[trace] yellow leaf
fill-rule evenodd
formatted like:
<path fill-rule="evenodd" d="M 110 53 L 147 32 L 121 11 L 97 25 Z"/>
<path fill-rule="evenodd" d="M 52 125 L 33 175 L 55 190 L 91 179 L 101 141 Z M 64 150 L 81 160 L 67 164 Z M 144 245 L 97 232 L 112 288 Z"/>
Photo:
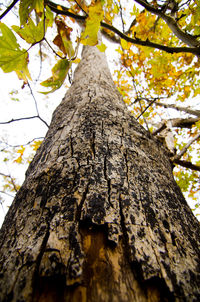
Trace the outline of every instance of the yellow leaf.
<path fill-rule="evenodd" d="M 25 147 L 23 146 L 21 146 L 21 148 L 17 150 L 17 153 L 21 154 L 21 156 L 22 156 L 25 150 Z"/>
<path fill-rule="evenodd" d="M 123 39 L 121 39 L 121 45 L 123 49 L 128 50 L 130 49 L 131 45 L 132 44 Z"/>
<path fill-rule="evenodd" d="M 37 149 L 38 149 L 42 142 L 41 140 L 37 140 L 39 141 L 34 141 L 33 145 L 32 143 L 31 146 L 35 152 Z"/>
<path fill-rule="evenodd" d="M 14 162 L 20 164 L 22 163 L 22 155 L 20 155 L 16 160 L 15 158 Z"/>
<path fill-rule="evenodd" d="M 105 51 L 107 47 L 104 43 L 99 44 L 101 45 L 97 45 L 97 49 L 98 48 L 100 52 L 105 52 Z"/>
<path fill-rule="evenodd" d="M 85 30 L 82 35 L 81 38 L 81 43 L 85 45 L 89 45 L 93 46 L 97 44 L 98 42 L 98 33 L 100 26 L 100 24 L 103 18 L 103 14 L 104 16 L 102 5 L 100 1 L 99 1 L 89 7 L 89 15 L 87 19 L 86 20 L 86 25 Z"/>
<path fill-rule="evenodd" d="M 80 62 L 80 58 L 76 58 L 74 61 L 73 59 L 73 63 L 78 64 Z"/>

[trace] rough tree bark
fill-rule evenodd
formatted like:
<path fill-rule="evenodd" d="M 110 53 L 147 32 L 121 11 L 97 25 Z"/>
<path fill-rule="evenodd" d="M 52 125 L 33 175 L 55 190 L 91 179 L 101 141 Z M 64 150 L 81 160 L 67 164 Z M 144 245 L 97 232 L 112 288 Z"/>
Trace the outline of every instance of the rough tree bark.
<path fill-rule="evenodd" d="M 35 301 L 39 302 L 48 301 L 95 301 L 99 302 L 138 301 L 200 301 L 200 274 L 199 223 L 193 215 L 172 176 L 172 168 L 166 151 L 159 142 L 140 126 L 126 108 L 113 82 L 104 57 L 95 47 L 85 47 L 82 60 L 75 72 L 74 81 L 63 100 L 54 113 L 51 125 L 46 137 L 29 167 L 26 178 L 7 215 L 1 231 L 0 240 L 0 301 Z"/>

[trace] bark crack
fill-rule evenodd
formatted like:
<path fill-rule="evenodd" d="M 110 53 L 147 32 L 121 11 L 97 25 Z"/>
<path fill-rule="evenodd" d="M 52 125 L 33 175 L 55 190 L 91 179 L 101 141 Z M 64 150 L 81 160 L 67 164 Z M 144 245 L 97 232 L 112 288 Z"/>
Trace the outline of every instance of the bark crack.
<path fill-rule="evenodd" d="M 128 155 L 127 148 L 124 153 L 125 162 L 126 166 L 126 175 L 128 188 L 129 190 L 129 180 L 130 182 L 129 175 L 129 164 L 127 163 L 129 163 L 128 159 Z"/>
<path fill-rule="evenodd" d="M 82 195 L 82 198 L 79 205 L 77 207 L 76 217 L 76 221 L 80 222 L 79 223 L 79 227 L 80 225 L 81 219 L 81 215 L 84 202 L 86 199 L 87 194 L 88 194 L 90 182 L 88 182 L 84 191 Z"/>
<path fill-rule="evenodd" d="M 75 156 L 74 155 L 73 142 L 73 140 L 71 134 L 69 138 L 70 139 L 70 143 L 71 157 Z"/>
<path fill-rule="evenodd" d="M 95 147 L 95 132 L 93 132 L 92 135 L 92 137 L 90 141 L 90 147 L 93 158 L 95 159 L 96 152 Z"/>
<path fill-rule="evenodd" d="M 124 214 L 123 213 L 123 209 L 121 196 L 119 193 L 119 201 L 120 217 L 121 218 L 120 221 L 121 229 L 123 234 L 122 238 L 124 246 L 124 251 L 127 256 L 127 259 L 130 261 L 128 262 L 133 262 L 133 255 L 134 247 L 130 247 L 129 242 L 129 240 L 126 227 Z"/>
<path fill-rule="evenodd" d="M 35 270 L 33 274 L 33 282 L 32 286 L 33 290 L 33 297 L 35 296 L 34 293 L 37 292 L 37 282 L 39 274 L 39 270 L 43 254 L 44 254 L 45 250 L 50 234 L 50 222 L 47 222 L 47 229 L 40 248 L 39 254 L 38 254 L 35 262 L 36 262 Z"/>
<path fill-rule="evenodd" d="M 104 159 L 104 177 L 107 183 L 107 189 L 108 197 L 108 201 L 109 205 L 113 208 L 113 206 L 111 202 L 111 181 L 108 175 L 107 166 L 107 156 L 105 156 Z"/>

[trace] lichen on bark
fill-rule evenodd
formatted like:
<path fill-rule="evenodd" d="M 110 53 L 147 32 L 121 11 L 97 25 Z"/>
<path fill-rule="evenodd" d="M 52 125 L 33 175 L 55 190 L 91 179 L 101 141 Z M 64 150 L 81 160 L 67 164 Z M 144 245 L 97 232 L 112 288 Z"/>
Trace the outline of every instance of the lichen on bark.
<path fill-rule="evenodd" d="M 1 246 L 0 257 L 1 274 L 0 283 L 2 301 L 155 301 L 196 301 L 200 300 L 199 277 L 199 223 L 193 215 L 172 176 L 172 168 L 166 151 L 159 142 L 150 135 L 130 114 L 114 84 L 107 66 L 105 56 L 94 47 L 85 47 L 82 59 L 75 73 L 73 82 L 65 97 L 54 113 L 48 133 L 28 169 L 25 182 L 16 197 L 2 227 L 0 241 Z"/>

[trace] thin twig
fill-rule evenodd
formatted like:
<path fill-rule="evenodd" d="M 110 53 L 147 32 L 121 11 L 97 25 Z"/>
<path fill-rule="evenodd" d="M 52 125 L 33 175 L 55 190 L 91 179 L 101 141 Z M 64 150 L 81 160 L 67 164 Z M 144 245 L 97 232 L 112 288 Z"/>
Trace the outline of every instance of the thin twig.
<path fill-rule="evenodd" d="M 78 7 L 84 12 L 86 16 L 88 16 L 87 12 L 83 9 L 81 5 L 75 0 L 74 0 Z"/>
<path fill-rule="evenodd" d="M 4 177 L 10 178 L 10 180 L 12 184 L 15 191 L 16 192 L 18 192 L 18 190 L 15 184 L 13 177 L 11 175 L 7 175 L 3 173 L 0 172 L 0 175 Z"/>
<path fill-rule="evenodd" d="M 12 119 L 8 121 L 2 122 L 0 122 L 0 124 L 9 124 L 13 122 L 19 122 L 17 121 L 27 120 L 31 119 L 38 118 L 37 114 L 36 116 L 26 117 L 18 118 L 16 119 Z"/>
<path fill-rule="evenodd" d="M 29 88 L 32 98 L 33 98 L 36 110 L 37 116 L 39 116 L 39 112 L 36 99 L 34 95 L 31 87 L 29 82 L 28 80 L 27 84 Z"/>
<path fill-rule="evenodd" d="M 24 120 L 28 120 L 36 118 L 40 119 L 49 129 L 49 125 L 46 123 L 47 122 L 43 120 L 40 116 L 36 115 L 37 116 L 25 117 L 14 119 L 12 119 L 8 121 L 4 122 L 0 122 L 0 124 L 9 124 L 13 122 L 16 122 Z"/>
<path fill-rule="evenodd" d="M 119 3 L 119 10 L 121 19 L 122 27 L 122 32 L 125 33 L 125 26 L 123 18 L 123 12 L 120 0 Z"/>
<path fill-rule="evenodd" d="M 154 104 L 157 99 L 156 97 L 155 99 L 150 102 L 150 103 L 141 113 L 136 119 L 138 120 L 148 109 L 148 108 L 152 106 L 153 102 Z"/>
<path fill-rule="evenodd" d="M 44 40 L 53 52 L 53 53 L 61 59 L 65 59 L 66 57 L 67 56 L 64 57 L 60 56 L 53 48 L 49 43 L 45 37 Z"/>
<path fill-rule="evenodd" d="M 2 144 L 6 144 L 4 145 L 8 146 L 1 149 L 0 150 L 0 151 L 4 151 L 5 149 L 12 148 L 18 148 L 18 147 L 30 145 L 31 143 L 37 140 L 42 140 L 45 138 L 43 137 L 39 137 L 35 138 L 24 144 L 16 145 L 11 145 L 5 142 L 1 141 L 0 142 Z"/>
<path fill-rule="evenodd" d="M 146 126 L 148 131 L 150 132 L 148 125 L 148 124 L 145 118 L 142 114 L 143 111 L 142 105 L 140 100 L 139 99 L 139 104 L 141 112 L 140 117 L 142 115 L 144 122 Z M 137 121 L 139 118 L 138 116 Z"/>
<path fill-rule="evenodd" d="M 0 191 L 0 193 L 7 195 L 10 197 L 14 198 L 14 196 L 13 195 L 3 191 Z"/>

